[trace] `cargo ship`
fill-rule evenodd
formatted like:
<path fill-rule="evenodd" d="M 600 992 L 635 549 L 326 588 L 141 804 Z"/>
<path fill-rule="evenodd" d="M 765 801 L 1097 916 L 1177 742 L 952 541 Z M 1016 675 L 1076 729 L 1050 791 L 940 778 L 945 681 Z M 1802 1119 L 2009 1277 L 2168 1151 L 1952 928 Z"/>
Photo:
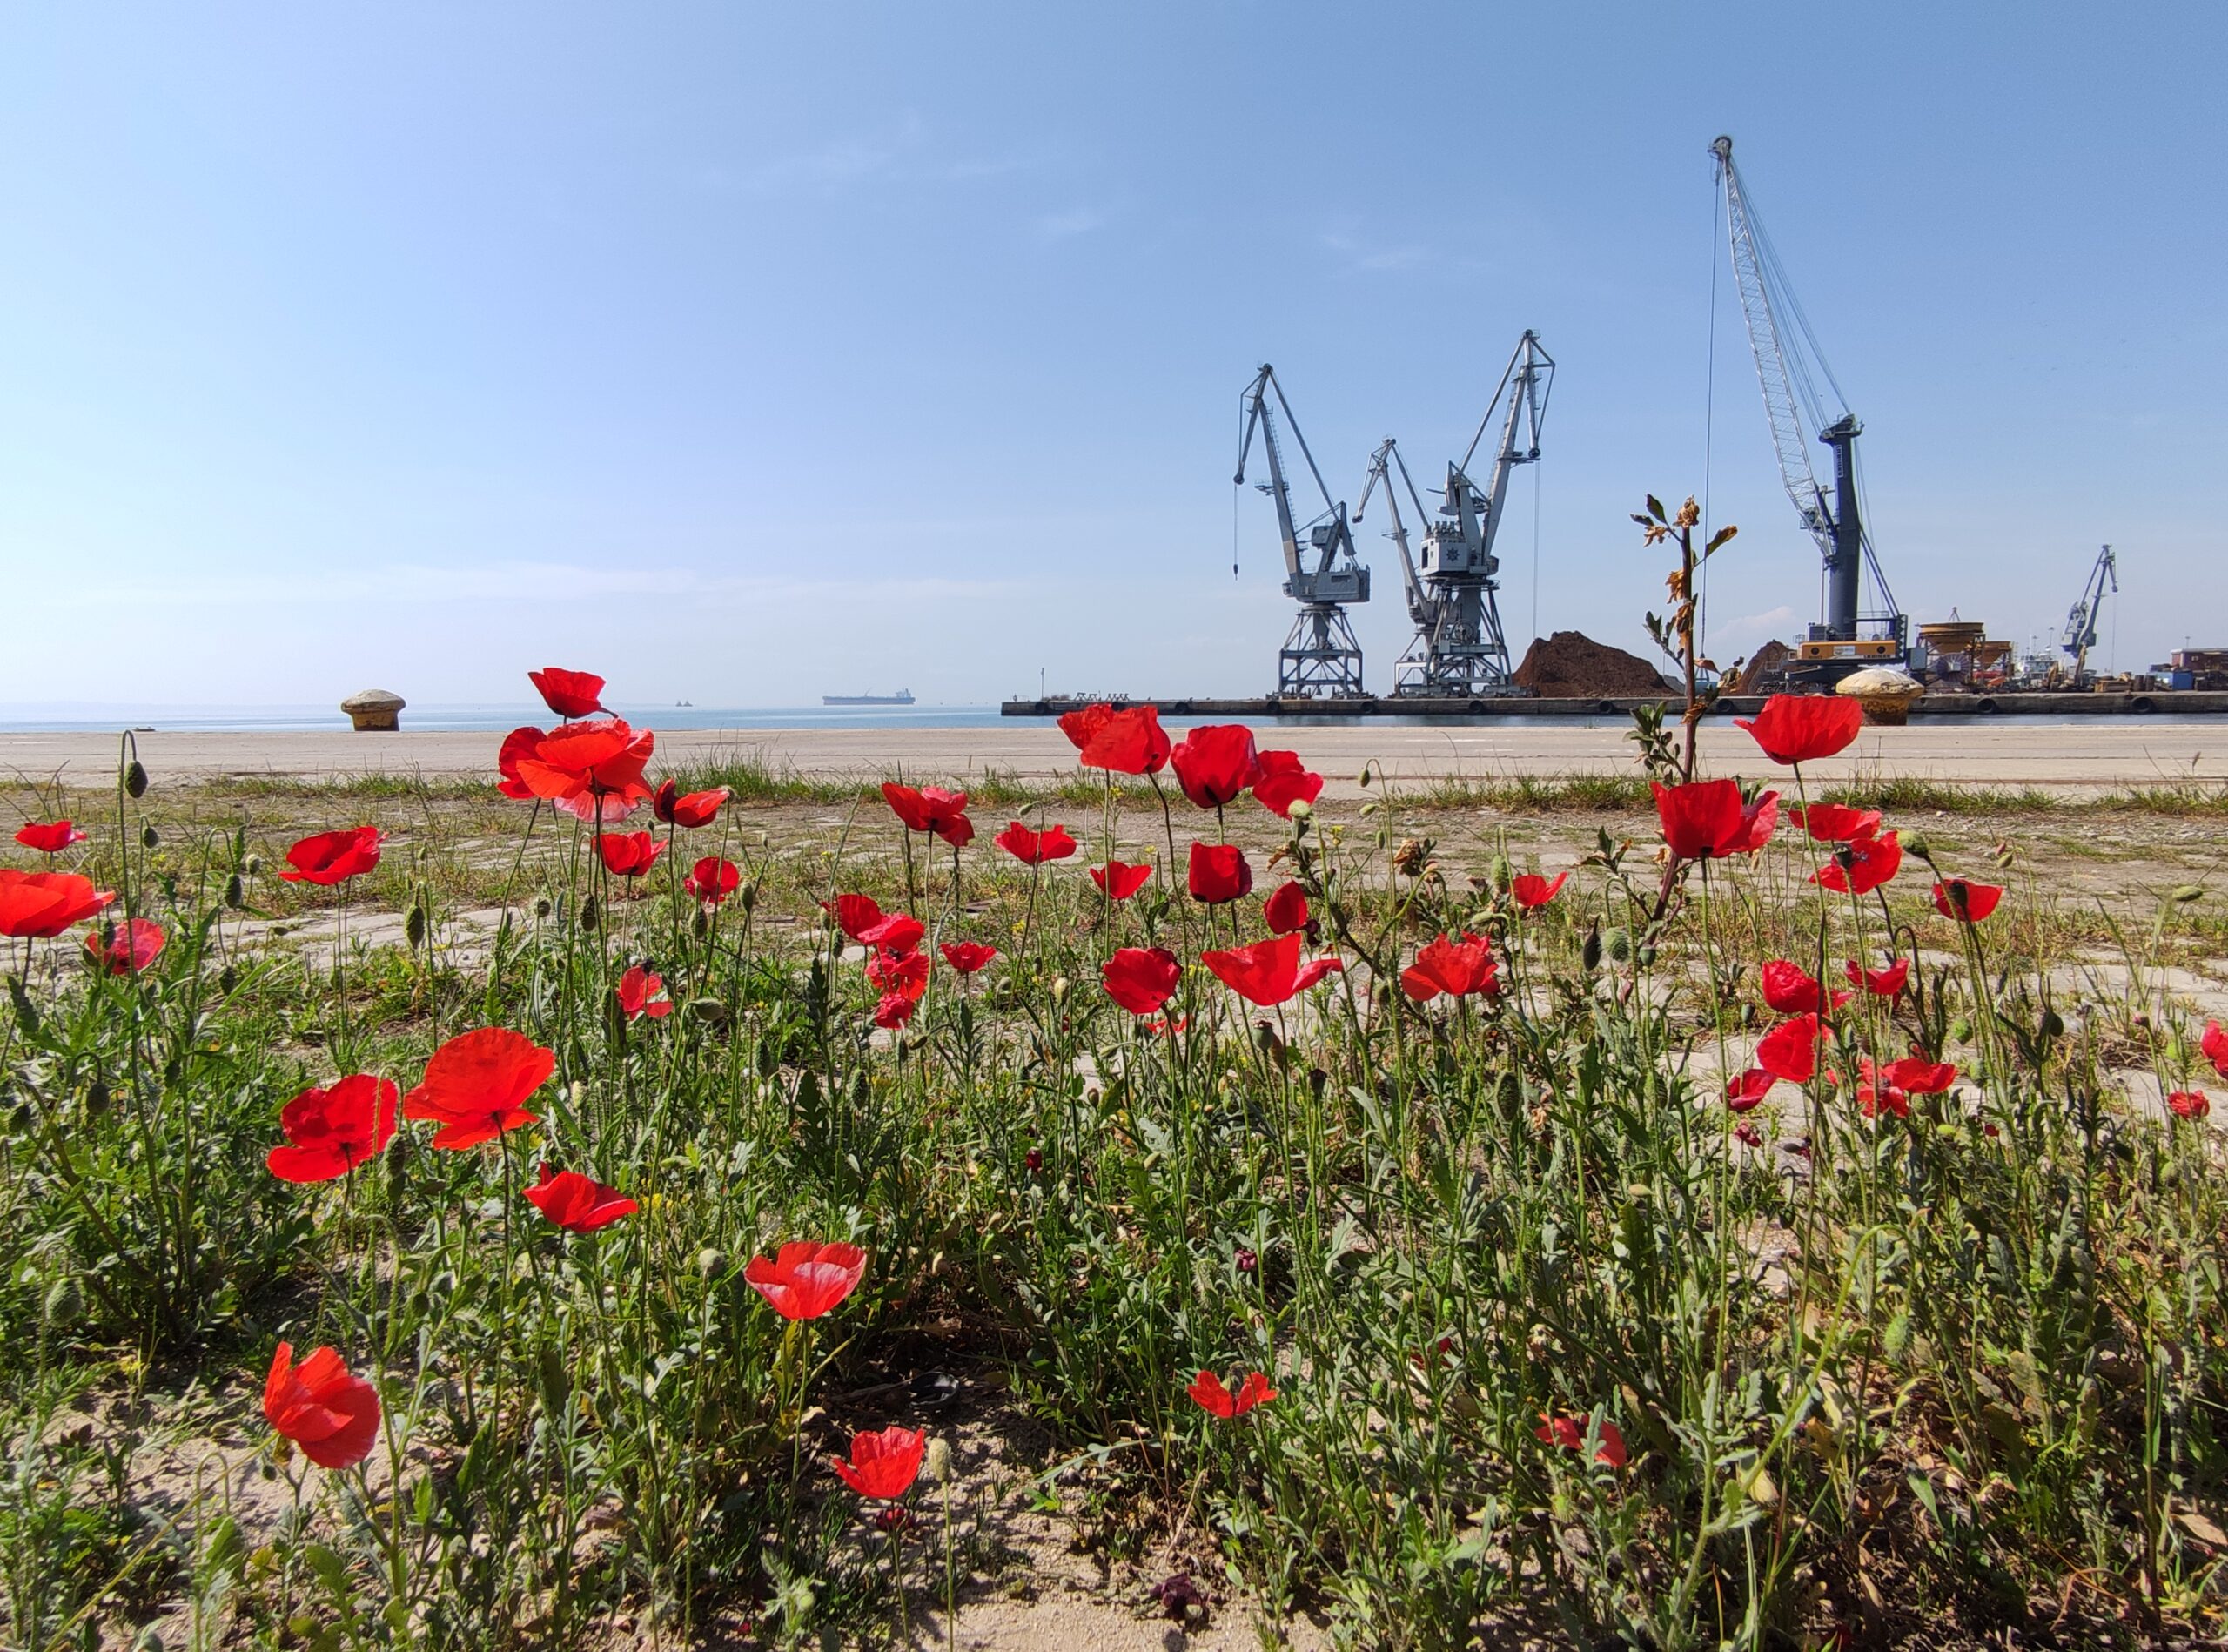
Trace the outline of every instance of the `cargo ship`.
<path fill-rule="evenodd" d="M 822 704 L 826 707 L 853 707 L 909 706 L 915 703 L 915 698 L 909 689 L 902 689 L 893 695 L 823 695 Z"/>

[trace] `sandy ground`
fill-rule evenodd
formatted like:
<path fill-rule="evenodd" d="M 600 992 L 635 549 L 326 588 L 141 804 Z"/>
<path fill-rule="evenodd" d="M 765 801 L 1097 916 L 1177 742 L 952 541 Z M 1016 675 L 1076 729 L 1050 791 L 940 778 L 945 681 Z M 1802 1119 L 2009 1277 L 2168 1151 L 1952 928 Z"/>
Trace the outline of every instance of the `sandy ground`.
<path fill-rule="evenodd" d="M 1880 775 L 2066 789 L 2228 778 L 2228 725 L 2126 718 L 2082 718 L 2060 721 L 1990 720 L 1867 730 L 1847 753 L 1814 769 L 1826 781 Z M 1629 772 L 1634 754 L 1627 720 L 1605 718 L 1584 722 L 1507 725 L 1290 724 L 1259 728 L 1264 746 L 1289 746 L 1347 791 L 1366 761 L 1375 759 L 1394 776 L 1514 776 Z M 807 774 L 906 774 L 945 780 L 994 769 L 1029 780 L 1073 772 L 1074 749 L 1054 726 L 1019 722 L 991 728 L 943 729 L 667 731 L 659 737 L 659 756 L 673 765 L 742 754 Z M 499 736 L 487 733 L 411 732 L 362 735 L 342 729 L 328 733 L 147 733 L 137 736 L 142 760 L 157 778 L 238 776 L 325 777 L 380 771 L 440 776 L 490 774 Z M 81 785 L 97 784 L 115 771 L 116 736 L 80 733 L 0 735 L 0 774 Z M 1704 762 L 1717 773 L 1768 769 L 1745 732 L 1720 719 L 1702 729 Z"/>

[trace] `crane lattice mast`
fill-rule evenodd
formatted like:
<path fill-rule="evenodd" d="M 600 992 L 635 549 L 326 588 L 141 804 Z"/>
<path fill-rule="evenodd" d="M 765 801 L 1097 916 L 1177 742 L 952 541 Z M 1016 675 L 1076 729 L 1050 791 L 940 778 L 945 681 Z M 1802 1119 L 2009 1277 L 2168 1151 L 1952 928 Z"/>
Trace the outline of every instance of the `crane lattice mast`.
<path fill-rule="evenodd" d="M 1511 675 L 1507 648 L 1497 607 L 1499 560 L 1493 551 L 1513 468 L 1539 460 L 1540 430 L 1555 365 L 1529 330 L 1521 336 L 1463 460 L 1450 465 L 1436 520 L 1425 512 L 1392 437 L 1377 449 L 1354 520 L 1358 524 L 1376 487 L 1384 486 L 1415 635 L 1395 668 L 1394 695 L 1405 697 L 1493 697 L 1520 694 Z M 1419 568 L 1413 558 L 1390 477 L 1396 467 L 1426 532 Z M 1472 481 L 1467 470 L 1507 396 L 1492 471 L 1483 489 Z"/>
<path fill-rule="evenodd" d="M 2070 611 L 2060 644 L 2062 651 L 2071 656 L 2071 679 L 2077 688 L 2083 684 L 2086 672 L 2086 655 L 2097 641 L 2097 623 L 2108 583 L 2111 592 L 2117 594 L 2116 555 L 2111 544 L 2104 544 L 2081 594 Z"/>
<path fill-rule="evenodd" d="M 1361 651 L 1345 610 L 1369 598 L 1369 570 L 1357 562 L 1345 503 L 1332 500 L 1271 366 L 1265 364 L 1245 393 L 1241 446 L 1234 483 L 1242 485 L 1255 431 L 1260 430 L 1270 471 L 1269 481 L 1258 485 L 1275 503 L 1286 572 L 1284 590 L 1300 608 L 1279 655 L 1278 697 L 1350 698 L 1365 696 Z M 1324 502 L 1325 510 L 1303 529 L 1296 521 L 1276 427 L 1279 410 Z M 1306 566 L 1300 542 L 1303 530 L 1314 566 Z"/>
<path fill-rule="evenodd" d="M 1905 655 L 1907 621 L 1894 602 L 1864 530 L 1856 447 L 1863 425 L 1849 409 L 1782 274 L 1732 158 L 1732 138 L 1721 135 L 1711 146 L 1722 189 L 1733 274 L 1751 346 L 1783 487 L 1822 555 L 1826 587 L 1823 618 L 1796 653 L 1797 671 L 1828 680 L 1863 665 L 1900 661 Z M 1822 443 L 1834 452 L 1834 482 L 1830 491 L 1815 477 L 1805 437 L 1805 408 Z M 1869 567 L 1882 604 L 1874 614 L 1860 614 L 1862 575 Z M 1829 420 L 1817 386 L 1820 378 L 1832 392 L 1839 413 Z M 1782 314 L 1795 324 L 1795 334 L 1782 330 Z M 1879 635 L 1861 636 L 1868 624 Z"/>

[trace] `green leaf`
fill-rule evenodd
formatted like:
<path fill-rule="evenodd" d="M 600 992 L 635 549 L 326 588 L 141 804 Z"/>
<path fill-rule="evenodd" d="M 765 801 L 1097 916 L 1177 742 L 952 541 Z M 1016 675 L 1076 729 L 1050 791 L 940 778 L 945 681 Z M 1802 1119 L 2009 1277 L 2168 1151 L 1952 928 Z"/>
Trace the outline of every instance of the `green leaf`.
<path fill-rule="evenodd" d="M 1652 494 L 1646 496 L 1646 507 L 1650 514 L 1657 522 L 1668 522 L 1668 518 L 1661 501 Z"/>

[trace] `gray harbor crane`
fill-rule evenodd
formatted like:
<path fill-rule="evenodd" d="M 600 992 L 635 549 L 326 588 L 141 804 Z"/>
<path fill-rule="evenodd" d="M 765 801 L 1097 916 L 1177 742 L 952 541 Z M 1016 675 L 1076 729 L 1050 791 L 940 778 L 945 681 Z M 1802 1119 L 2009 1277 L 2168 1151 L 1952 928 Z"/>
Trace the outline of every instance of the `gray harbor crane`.
<path fill-rule="evenodd" d="M 2109 581 L 2110 591 L 2117 594 L 2117 559 L 2111 545 L 2104 544 L 2080 596 L 2070 609 L 2060 641 L 2061 650 L 2070 657 L 2070 679 L 2076 688 L 2088 686 L 2087 656 L 2098 637 L 2097 623 Z"/>
<path fill-rule="evenodd" d="M 1756 215 L 1732 155 L 1732 138 L 1721 135 L 1711 145 L 1722 191 L 1732 271 L 1750 343 L 1784 487 L 1822 555 L 1826 587 L 1823 620 L 1794 651 L 1789 676 L 1828 685 L 1859 668 L 1900 663 L 1907 655 L 1907 621 L 1895 603 L 1863 525 L 1856 447 L 1862 423 L 1850 412 Z M 1805 433 L 1806 415 L 1819 440 L 1834 453 L 1834 484 L 1829 491 L 1813 472 Z M 1860 614 L 1861 587 L 1869 569 L 1880 601 L 1876 611 Z M 1820 379 L 1839 410 L 1832 414 L 1820 393 Z"/>
<path fill-rule="evenodd" d="M 1264 364 L 1245 393 L 1243 429 L 1235 484 L 1242 486 L 1255 431 L 1259 429 L 1269 467 L 1269 480 L 1257 485 L 1275 503 L 1286 572 L 1283 590 L 1299 604 L 1299 612 L 1279 655 L 1278 696 L 1302 698 L 1365 698 L 1362 654 L 1346 614 L 1346 606 L 1369 600 L 1370 571 L 1357 561 L 1345 503 L 1332 500 L 1271 366 Z M 1279 411 L 1312 476 L 1325 508 L 1302 529 L 1296 522 L 1276 427 Z M 1305 531 L 1307 557 L 1304 558 L 1300 537 Z"/>
<path fill-rule="evenodd" d="M 1522 334 L 1465 455 L 1449 467 L 1437 516 L 1426 513 L 1392 437 L 1377 448 L 1352 520 L 1359 525 L 1375 491 L 1382 486 L 1392 524 L 1387 534 L 1399 550 L 1414 636 L 1395 668 L 1395 697 L 1470 698 L 1518 695 L 1524 692 L 1512 679 L 1507 646 L 1497 608 L 1499 560 L 1493 550 L 1514 467 L 1539 460 L 1540 431 L 1555 366 L 1532 330 Z M 1479 487 L 1468 470 L 1505 398 L 1500 438 L 1486 487 Z M 1425 532 L 1419 563 L 1413 555 L 1391 474 L 1397 470 Z"/>

